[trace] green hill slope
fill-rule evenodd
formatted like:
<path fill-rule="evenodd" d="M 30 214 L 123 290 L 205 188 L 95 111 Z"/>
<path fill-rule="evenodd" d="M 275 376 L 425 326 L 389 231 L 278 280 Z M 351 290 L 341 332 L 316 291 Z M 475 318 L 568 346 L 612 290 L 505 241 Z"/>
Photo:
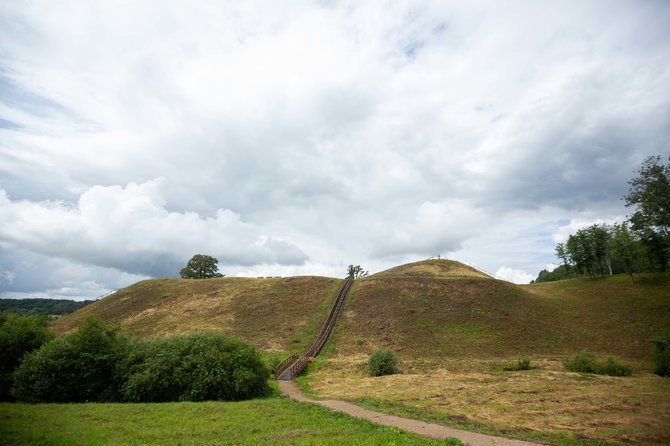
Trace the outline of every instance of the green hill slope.
<path fill-rule="evenodd" d="M 259 278 L 229 278 L 196 280 L 176 279 L 156 279 L 143 281 L 121 290 L 74 313 L 56 320 L 53 327 L 57 333 L 64 333 L 77 327 L 83 318 L 90 314 L 96 314 L 105 322 L 120 325 L 125 332 L 138 337 L 160 336 L 198 331 L 216 331 L 234 336 L 262 350 L 271 351 L 298 351 L 308 346 L 325 316 L 341 282 L 337 279 L 319 277 Z"/>
<path fill-rule="evenodd" d="M 546 355 L 572 353 L 584 350 L 611 354 L 629 360 L 649 360 L 651 351 L 649 338 L 661 333 L 670 326 L 670 281 L 667 276 L 642 276 L 635 285 L 626 275 L 594 280 L 574 280 L 526 286 L 520 286 L 494 279 L 464 265 L 444 260 L 432 260 L 394 268 L 358 282 L 348 300 L 338 331 L 334 354 L 343 356 L 367 353 L 383 345 L 398 351 L 402 357 L 423 358 L 470 357 L 485 358 L 504 357 L 521 353 Z"/>

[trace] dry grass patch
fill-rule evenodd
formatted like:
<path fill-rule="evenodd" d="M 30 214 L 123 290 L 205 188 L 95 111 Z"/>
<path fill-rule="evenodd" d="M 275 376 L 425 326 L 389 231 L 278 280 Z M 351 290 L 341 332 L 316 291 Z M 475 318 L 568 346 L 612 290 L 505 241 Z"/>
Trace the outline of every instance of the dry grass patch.
<path fill-rule="evenodd" d="M 163 336 L 201 331 L 214 331 L 233 336 L 264 351 L 298 351 L 308 345 L 324 318 L 340 284 L 341 280 L 321 277 L 290 277 L 265 279 L 227 278 L 195 280 L 173 279 L 158 279 L 143 281 L 115 293 L 55 322 L 54 329 L 57 333 L 65 333 L 77 327 L 87 314 L 96 314 L 107 323 L 120 325 L 126 333 L 141 337 Z"/>
<path fill-rule="evenodd" d="M 513 433 L 528 438 L 538 438 L 554 442 L 573 439 L 577 443 L 584 440 L 628 443 L 667 444 L 670 440 L 670 381 L 648 373 L 639 373 L 632 377 L 622 378 L 563 372 L 557 359 L 538 360 L 539 369 L 517 372 L 499 372 L 489 371 L 499 360 L 481 364 L 471 361 L 462 361 L 465 372 L 456 372 L 441 368 L 381 377 L 368 377 L 364 369 L 364 356 L 326 360 L 309 378 L 310 391 L 321 397 L 365 401 L 378 409 L 413 416 L 418 416 L 445 424 L 503 433 Z"/>

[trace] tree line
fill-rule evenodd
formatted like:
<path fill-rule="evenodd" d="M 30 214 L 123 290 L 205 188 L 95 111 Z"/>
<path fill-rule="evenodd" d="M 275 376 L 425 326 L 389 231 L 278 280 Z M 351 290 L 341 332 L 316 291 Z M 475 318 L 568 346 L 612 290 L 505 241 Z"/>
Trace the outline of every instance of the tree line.
<path fill-rule="evenodd" d="M 561 265 L 551 272 L 546 270 L 541 271 L 535 282 L 543 282 L 581 276 L 594 277 L 628 272 L 634 280 L 634 273 L 645 272 L 670 271 L 670 156 L 667 164 L 663 164 L 659 155 L 647 158 L 637 170 L 637 176 L 628 182 L 630 186 L 628 194 L 624 195 L 625 205 L 635 209 L 625 222 L 612 224 L 596 224 L 580 229 L 576 233 L 569 236 L 566 242 L 557 244 L 555 248 L 556 255 L 562 261 Z"/>
<path fill-rule="evenodd" d="M 76 301 L 65 299 L 33 298 L 26 299 L 0 299 L 0 312 L 9 312 L 19 314 L 33 314 L 56 315 L 62 315 L 71 313 L 93 302 L 92 300 Z"/>

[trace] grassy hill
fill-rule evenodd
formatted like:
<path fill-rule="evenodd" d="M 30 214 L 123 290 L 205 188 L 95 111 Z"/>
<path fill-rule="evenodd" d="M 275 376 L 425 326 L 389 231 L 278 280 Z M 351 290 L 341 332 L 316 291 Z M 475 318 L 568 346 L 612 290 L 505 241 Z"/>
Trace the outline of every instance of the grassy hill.
<path fill-rule="evenodd" d="M 64 333 L 76 328 L 87 315 L 95 314 L 108 323 L 120 325 L 125 332 L 138 337 L 160 336 L 198 331 L 214 331 L 232 335 L 264 351 L 300 351 L 309 344 L 325 317 L 340 284 L 340 279 L 307 276 L 283 278 L 229 278 L 194 280 L 182 279 L 155 279 L 143 281 L 121 290 L 74 313 L 58 319 L 52 328 L 58 333 Z"/>
<path fill-rule="evenodd" d="M 670 328 L 670 275 L 640 275 L 634 283 L 625 275 L 590 280 L 578 279 L 521 286 L 494 279 L 468 266 L 450 260 L 428 260 L 395 267 L 356 282 L 348 297 L 331 351 L 336 356 L 366 354 L 381 346 L 393 347 L 402 357 L 432 360 L 459 357 L 494 358 L 520 354 L 537 355 L 558 355 L 588 350 L 635 361 L 649 361 L 651 349 L 648 339 Z M 337 279 L 318 277 L 263 278 L 231 278 L 199 280 L 157 279 L 142 281 L 59 319 L 53 328 L 63 334 L 76 327 L 87 314 L 96 314 L 107 322 L 120 325 L 129 334 L 145 337 L 209 330 L 230 334 L 265 351 L 297 351 L 308 345 L 324 318 L 341 281 Z"/>
<path fill-rule="evenodd" d="M 334 354 L 345 356 L 366 353 L 383 346 L 396 350 L 401 357 L 418 358 L 476 357 L 480 358 L 503 357 L 520 353 L 550 355 L 586 350 L 611 354 L 629 360 L 648 360 L 652 349 L 648 339 L 670 328 L 670 279 L 666 276 L 640 276 L 635 284 L 625 275 L 593 280 L 580 279 L 524 286 L 493 279 L 472 268 L 448 260 L 430 260 L 392 268 L 359 281 L 348 299 L 342 320 L 338 327 Z"/>

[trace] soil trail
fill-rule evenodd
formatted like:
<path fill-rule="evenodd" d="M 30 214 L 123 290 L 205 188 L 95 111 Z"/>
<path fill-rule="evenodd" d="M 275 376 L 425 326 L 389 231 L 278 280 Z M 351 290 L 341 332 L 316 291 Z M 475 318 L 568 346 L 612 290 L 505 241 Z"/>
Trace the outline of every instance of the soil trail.
<path fill-rule="evenodd" d="M 279 386 L 283 394 L 296 400 L 320 405 L 335 411 L 342 412 L 358 418 L 367 420 L 377 424 L 396 427 L 414 433 L 438 439 L 453 437 L 472 446 L 535 446 L 539 444 L 525 441 L 492 436 L 448 427 L 436 424 L 398 417 L 365 409 L 347 402 L 336 400 L 314 400 L 305 396 L 294 381 L 279 381 Z"/>

